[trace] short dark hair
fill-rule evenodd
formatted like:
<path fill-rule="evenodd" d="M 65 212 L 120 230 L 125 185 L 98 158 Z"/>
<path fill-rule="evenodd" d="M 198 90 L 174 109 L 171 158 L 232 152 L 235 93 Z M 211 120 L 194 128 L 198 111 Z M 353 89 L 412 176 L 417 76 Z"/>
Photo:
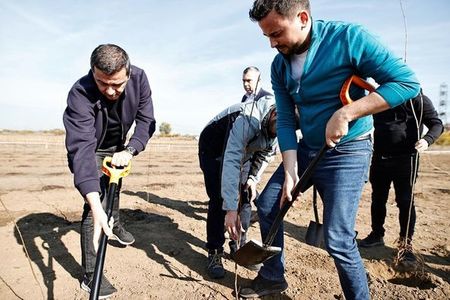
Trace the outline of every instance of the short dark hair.
<path fill-rule="evenodd" d="M 257 67 L 253 66 L 248 66 L 250 67 L 245 68 L 243 72 L 244 75 L 251 71 L 254 71 L 260 73 L 259 69 Z"/>
<path fill-rule="evenodd" d="M 125 50 L 118 46 L 113 44 L 102 44 L 95 48 L 91 55 L 90 63 L 92 72 L 95 66 L 97 68 L 101 71 L 108 75 L 111 75 L 119 71 L 125 67 L 127 76 L 130 74 L 130 60 L 128 55 Z"/>
<path fill-rule="evenodd" d="M 310 14 L 310 5 L 309 0 L 255 0 L 252 7 L 249 11 L 249 16 L 252 21 L 257 22 L 261 21 L 264 18 L 273 10 L 274 10 L 279 14 L 286 17 L 292 17 L 297 11 L 302 9 L 307 10 Z"/>

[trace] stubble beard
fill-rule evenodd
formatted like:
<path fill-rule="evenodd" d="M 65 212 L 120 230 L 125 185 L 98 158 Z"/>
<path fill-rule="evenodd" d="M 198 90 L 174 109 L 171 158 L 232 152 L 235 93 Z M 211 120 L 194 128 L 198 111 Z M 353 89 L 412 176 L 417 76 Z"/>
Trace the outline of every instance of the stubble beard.
<path fill-rule="evenodd" d="M 307 50 L 307 44 L 305 40 L 303 43 L 297 43 L 290 47 L 283 46 L 282 49 L 286 49 L 288 50 L 285 52 L 281 51 L 277 46 L 277 51 L 282 54 L 289 56 L 296 55 L 300 54 Z"/>

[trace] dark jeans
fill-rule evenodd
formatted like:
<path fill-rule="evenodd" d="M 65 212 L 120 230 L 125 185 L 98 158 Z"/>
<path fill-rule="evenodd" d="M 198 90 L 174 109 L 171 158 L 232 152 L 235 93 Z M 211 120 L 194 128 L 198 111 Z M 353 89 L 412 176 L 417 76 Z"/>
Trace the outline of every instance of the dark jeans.
<path fill-rule="evenodd" d="M 369 292 L 365 269 L 356 244 L 354 227 L 359 202 L 363 187 L 368 178 L 368 168 L 372 151 L 372 144 L 370 140 L 360 140 L 347 142 L 337 146 L 333 149 L 327 151 L 313 173 L 310 184 L 315 184 L 323 202 L 324 209 L 323 216 L 324 240 L 326 249 L 334 260 L 338 273 L 341 285 L 346 299 L 369 299 Z M 257 204 L 261 234 L 264 241 L 279 210 L 279 205 L 284 179 L 284 169 L 282 163 L 272 176 L 258 199 Z M 264 262 L 263 267 L 259 270 L 259 275 L 268 280 L 283 281 L 285 272 L 284 249 L 281 253 Z M 300 141 L 297 154 L 299 174 L 303 173 L 309 163 L 315 156 L 317 151 L 309 148 Z M 284 248 L 283 226 L 280 226 L 272 245 Z"/>
<path fill-rule="evenodd" d="M 89 204 L 85 203 L 83 207 L 83 212 L 81 224 L 81 241 L 82 263 L 83 271 L 86 273 L 94 272 L 96 259 L 96 254 L 93 243 L 93 232 L 94 230 L 92 213 Z M 98 150 L 96 154 L 97 162 L 97 166 L 99 171 L 101 192 L 100 197 L 103 208 L 106 212 L 106 205 L 109 189 L 109 177 L 101 173 L 101 168 L 104 157 L 108 156 L 112 156 L 116 148 L 115 147 L 104 150 Z M 119 197 L 122 180 L 120 179 L 115 193 L 113 211 L 112 215 L 114 219 L 114 226 L 119 225 Z"/>
<path fill-rule="evenodd" d="M 415 168 L 415 154 L 392 157 L 384 157 L 376 155 L 373 156 L 370 172 L 370 180 L 372 187 L 371 220 L 372 224 L 372 231 L 379 236 L 384 236 L 385 230 L 384 225 L 386 214 L 386 205 L 391 184 L 393 182 L 395 193 L 395 200 L 399 211 L 400 237 L 406 237 L 410 206 L 412 204 L 408 233 L 408 238 L 412 238 L 416 220 L 416 214 L 412 192 L 413 180 L 413 176 Z"/>
<path fill-rule="evenodd" d="M 216 250 L 223 251 L 223 245 L 225 241 L 224 228 L 225 217 L 226 211 L 222 210 L 223 199 L 221 195 L 221 181 L 222 161 L 222 157 L 212 157 L 206 153 L 200 150 L 199 157 L 200 167 L 204 175 L 204 180 L 207 194 L 209 198 L 207 218 L 207 239 L 206 248 L 209 250 Z M 240 211 L 240 215 L 242 228 L 246 233 L 250 223 L 251 207 L 250 202 L 242 205 Z M 242 233 L 241 244 L 245 239 L 245 233 Z"/>

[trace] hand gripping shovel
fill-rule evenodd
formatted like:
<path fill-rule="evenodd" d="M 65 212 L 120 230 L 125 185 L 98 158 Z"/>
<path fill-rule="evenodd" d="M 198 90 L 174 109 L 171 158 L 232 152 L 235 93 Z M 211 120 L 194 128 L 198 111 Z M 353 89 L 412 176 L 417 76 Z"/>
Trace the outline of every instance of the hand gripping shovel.
<path fill-rule="evenodd" d="M 319 218 L 317 206 L 317 190 L 315 186 L 313 188 L 313 207 L 315 219 L 315 221 L 310 221 L 308 228 L 306 233 L 305 240 L 307 244 L 312 246 L 319 247 L 321 246 L 323 239 L 323 225 L 319 222 Z"/>
<path fill-rule="evenodd" d="M 273 241 L 284 217 L 294 201 L 300 193 L 305 191 L 308 186 L 308 182 L 317 164 L 329 148 L 326 144 L 324 144 L 314 159 L 311 161 L 299 180 L 299 181 L 292 191 L 292 201 L 285 202 L 276 217 L 262 245 L 259 241 L 251 240 L 242 247 L 237 250 L 234 255 L 233 258 L 236 263 L 240 265 L 253 265 L 261 263 L 281 252 L 281 248 L 272 246 Z"/>
<path fill-rule="evenodd" d="M 114 197 L 119 180 L 129 174 L 131 167 L 131 162 L 124 168 L 117 169 L 111 166 L 112 157 L 106 157 L 103 161 L 102 169 L 103 173 L 110 177 L 109 184 L 109 189 L 107 201 L 107 208 L 106 212 L 108 221 L 108 224 L 112 214 L 114 201 Z M 90 295 L 90 300 L 97 300 L 99 296 L 99 289 L 101 284 L 101 280 L 105 258 L 107 242 L 107 237 L 102 230 L 100 237 L 99 250 L 98 248 L 94 273 L 92 289 Z"/>

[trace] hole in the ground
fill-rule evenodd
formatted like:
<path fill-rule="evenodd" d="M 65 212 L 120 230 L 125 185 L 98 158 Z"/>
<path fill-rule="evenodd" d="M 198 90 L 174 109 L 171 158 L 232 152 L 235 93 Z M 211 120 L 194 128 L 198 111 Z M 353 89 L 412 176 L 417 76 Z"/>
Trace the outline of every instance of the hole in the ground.
<path fill-rule="evenodd" d="M 423 290 L 431 289 L 437 287 L 438 285 L 430 273 L 428 273 L 422 268 L 417 269 L 413 271 L 407 271 L 401 272 L 393 268 L 393 262 L 390 260 L 378 261 L 374 260 L 369 262 L 366 266 L 371 276 L 384 280 L 396 285 L 400 285 L 417 288 Z"/>

